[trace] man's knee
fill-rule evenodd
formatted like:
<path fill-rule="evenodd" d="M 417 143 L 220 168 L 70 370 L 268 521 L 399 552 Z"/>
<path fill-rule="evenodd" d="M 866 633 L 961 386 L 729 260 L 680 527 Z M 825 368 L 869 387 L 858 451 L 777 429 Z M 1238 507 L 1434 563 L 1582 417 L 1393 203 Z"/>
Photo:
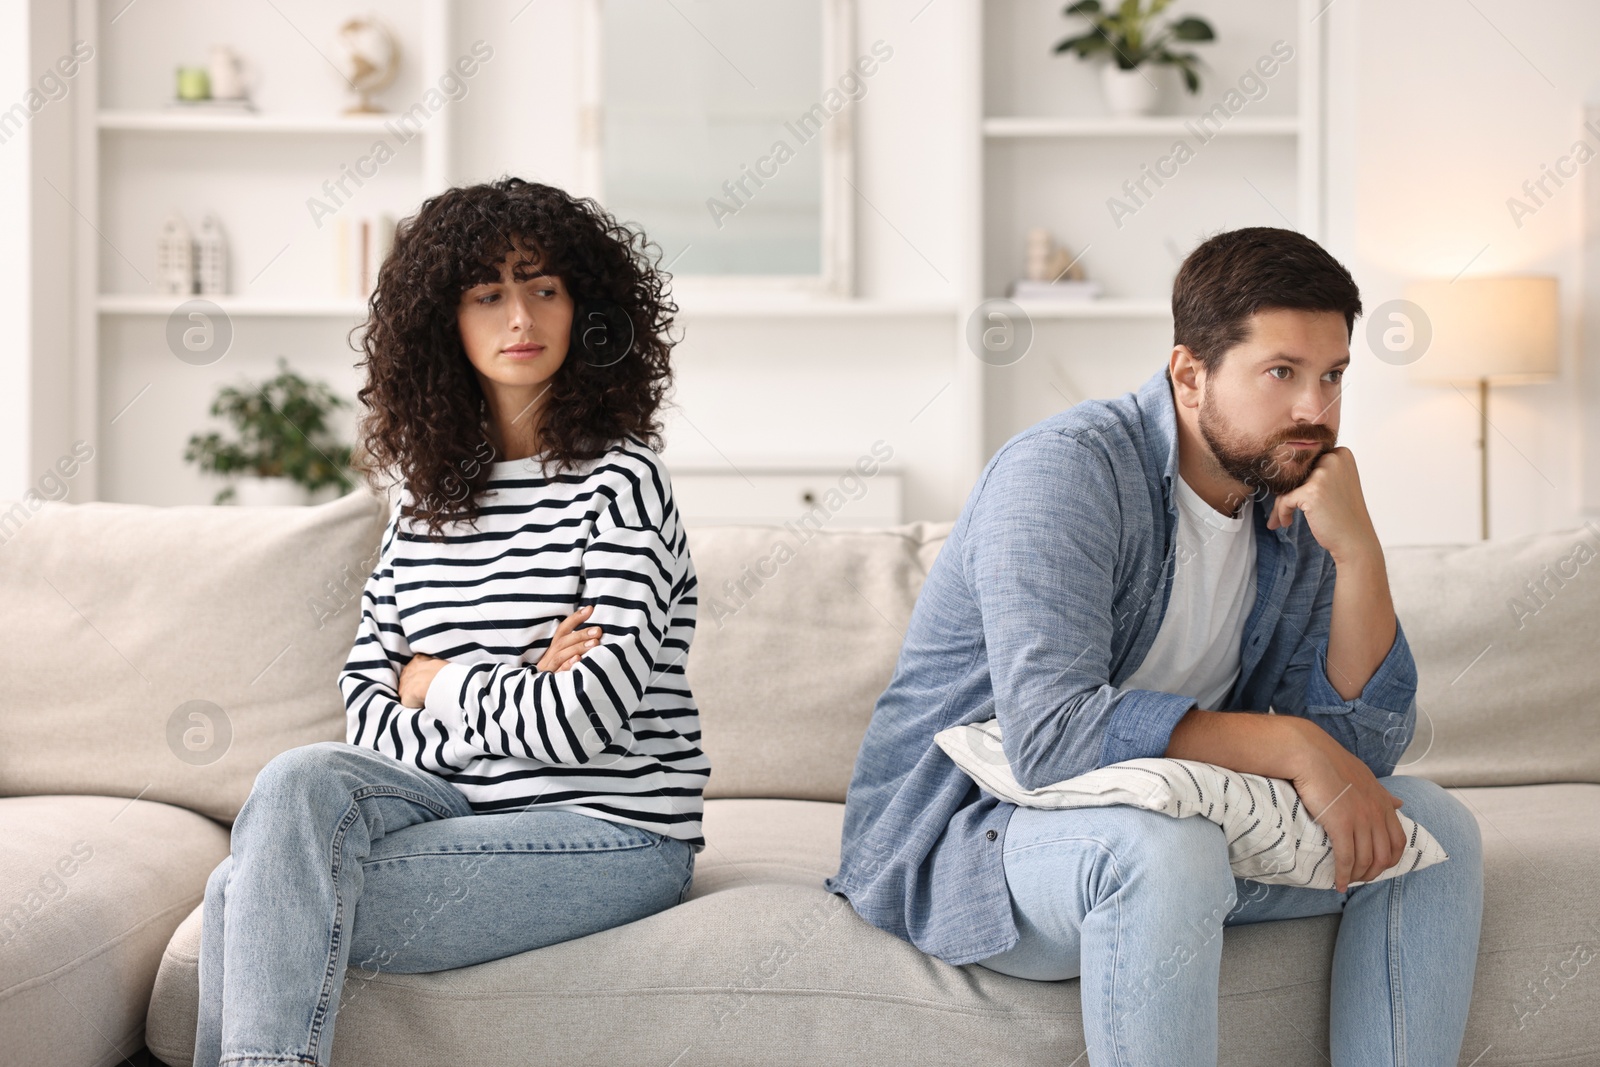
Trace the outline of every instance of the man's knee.
<path fill-rule="evenodd" d="M 1220 921 L 1236 902 L 1234 880 L 1228 860 L 1226 838 L 1221 828 L 1211 821 L 1197 817 L 1175 818 L 1164 813 L 1128 807 L 1122 810 L 1125 830 L 1114 843 L 1112 852 L 1122 878 L 1142 883 L 1177 908 L 1186 900 L 1202 918 L 1210 908 Z"/>
<path fill-rule="evenodd" d="M 1474 813 L 1465 803 L 1431 780 L 1415 776 L 1398 774 L 1379 779 L 1379 784 L 1404 802 L 1398 810 L 1428 831 L 1451 858 L 1464 864 L 1481 865 L 1482 851 L 1481 831 Z"/>

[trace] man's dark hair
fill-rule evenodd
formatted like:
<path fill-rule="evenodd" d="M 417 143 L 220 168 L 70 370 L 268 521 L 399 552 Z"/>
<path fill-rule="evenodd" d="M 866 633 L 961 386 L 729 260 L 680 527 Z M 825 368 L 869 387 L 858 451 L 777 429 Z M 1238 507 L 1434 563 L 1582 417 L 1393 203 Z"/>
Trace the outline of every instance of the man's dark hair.
<path fill-rule="evenodd" d="M 1358 288 L 1349 272 L 1316 242 L 1296 231 L 1273 227 L 1249 227 L 1219 233 L 1204 241 L 1186 257 L 1173 283 L 1174 345 L 1183 344 L 1197 355 L 1209 376 L 1216 371 L 1226 351 L 1248 338 L 1250 316 L 1263 308 L 1341 312 L 1345 317 L 1348 338 L 1362 309 Z"/>

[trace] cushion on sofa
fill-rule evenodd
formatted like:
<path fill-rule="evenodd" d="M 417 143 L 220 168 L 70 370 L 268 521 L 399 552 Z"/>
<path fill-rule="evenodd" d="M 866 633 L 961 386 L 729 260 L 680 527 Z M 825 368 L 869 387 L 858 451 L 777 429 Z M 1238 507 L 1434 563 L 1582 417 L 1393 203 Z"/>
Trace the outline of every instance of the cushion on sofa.
<path fill-rule="evenodd" d="M 1386 565 L 1397 614 L 1405 628 L 1419 672 L 1417 729 L 1396 770 L 1448 786 L 1499 785 L 1572 781 L 1600 783 L 1600 529 L 1591 524 L 1566 530 L 1466 545 L 1408 546 L 1385 549 Z"/>
<path fill-rule="evenodd" d="M 689 660 L 689 679 L 700 703 L 707 751 L 714 765 L 707 797 L 768 796 L 842 801 L 875 702 L 893 672 L 906 623 L 926 575 L 954 523 L 916 522 L 874 531 L 822 531 L 805 543 L 784 527 L 740 526 L 689 528 L 690 542 L 701 584 L 700 616 Z M 1384 550 L 1393 598 L 1418 664 L 1418 726 L 1396 769 L 1450 786 L 1575 781 L 1600 783 L 1600 590 L 1600 528 L 1584 527 L 1481 544 L 1391 547 Z"/>
<path fill-rule="evenodd" d="M 698 617 L 686 673 L 701 712 L 703 745 L 712 765 L 706 797 L 767 797 L 843 801 L 872 709 L 892 675 L 910 613 L 928 569 L 953 524 L 917 522 L 871 531 L 749 525 L 687 527 L 688 539 L 699 582 Z"/>
<path fill-rule="evenodd" d="M 335 681 L 355 638 L 360 599 L 388 515 L 385 498 L 362 489 L 320 506 L 258 508 L 47 503 L 19 523 L 1 501 L 0 645 L 27 670 L 9 671 L 0 705 L 0 794 L 77 793 L 130 797 L 173 803 L 230 823 L 263 765 L 281 751 L 320 740 L 344 740 L 344 709 Z"/>
<path fill-rule="evenodd" d="M 1078 982 L 1027 982 L 972 964 L 955 968 L 866 923 L 820 884 L 836 867 L 843 805 L 790 800 L 718 799 L 705 806 L 706 851 L 699 855 L 692 894 L 683 904 L 626 926 L 473 967 L 432 974 L 367 976 L 351 969 L 335 1031 L 333 1059 L 346 1067 L 404 1067 L 468 1061 L 486 1067 L 532 1063 L 615 1065 L 621 1050 L 659 1049 L 659 1063 L 714 1065 L 852 1063 L 1061 1065 L 1084 1052 Z M 1590 969 L 1554 982 L 1581 941 L 1593 946 L 1600 905 L 1600 785 L 1546 785 L 1451 790 L 1478 814 L 1486 857 L 1485 930 L 1464 1062 L 1491 1046 L 1475 1067 L 1541 1062 L 1578 1063 L 1600 1052 L 1591 1020 L 1600 1009 L 1600 985 Z M 1339 917 L 1332 915 L 1227 928 L 1220 987 L 1221 1061 L 1233 1067 L 1326 1067 L 1328 982 Z M 147 1037 L 153 1051 L 169 1064 L 190 1064 L 196 1011 L 199 909 L 173 935 L 151 1003 Z"/>
<path fill-rule="evenodd" d="M 4 1063 L 77 1067 L 117 1064 L 140 1049 L 148 1002 L 163 953 L 176 927 L 202 900 L 206 878 L 228 852 L 229 831 L 217 823 L 177 806 L 114 797 L 41 795 L 0 799 L 0 1034 L 5 1034 Z"/>
<path fill-rule="evenodd" d="M 1029 790 L 1015 780 L 1005 753 L 998 719 L 953 726 L 935 733 L 935 742 L 984 792 L 1015 805 L 1051 810 L 1112 806 L 1132 806 L 1178 818 L 1201 818 L 1214 822 L 1225 832 L 1232 875 L 1264 883 L 1323 889 L 1336 887 L 1336 859 L 1330 835 L 1312 816 L 1291 781 L 1244 772 L 1201 761 L 1172 758 L 1134 758 Z M 1405 844 L 1397 860 L 1367 882 L 1384 880 L 1447 860 L 1447 855 L 1432 834 L 1402 811 L 1396 815 Z"/>

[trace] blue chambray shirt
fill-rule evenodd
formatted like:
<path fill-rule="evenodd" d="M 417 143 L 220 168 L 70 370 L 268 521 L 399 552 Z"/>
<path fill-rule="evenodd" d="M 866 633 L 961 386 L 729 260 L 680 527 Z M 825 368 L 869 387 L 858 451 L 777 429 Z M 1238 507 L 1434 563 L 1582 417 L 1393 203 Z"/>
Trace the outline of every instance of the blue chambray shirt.
<path fill-rule="evenodd" d="M 1176 412 L 1163 365 L 1136 393 L 1078 404 L 1014 435 L 988 462 L 932 567 L 916 602 L 895 671 L 874 709 L 848 788 L 839 870 L 823 886 L 846 897 L 863 919 L 954 965 L 975 962 L 1013 947 L 1018 940 L 1002 863 L 1003 836 L 1015 806 L 982 792 L 936 745 L 933 734 L 954 725 L 998 718 L 1008 763 L 1024 788 L 1036 788 L 1128 759 L 1164 756 L 1171 729 L 1196 702 L 1186 696 L 1117 686 L 1138 668 L 1156 637 L 1170 594 L 1178 516 L 1173 485 L 1179 475 Z M 1391 649 L 1356 699 L 1342 700 L 1325 673 L 1336 568 L 1297 510 L 1292 524 L 1274 531 L 1265 526 L 1276 496 L 1262 489 L 1254 508 L 1258 595 L 1242 632 L 1240 674 L 1222 709 L 1299 715 L 1314 721 L 1381 777 L 1390 774 L 1415 731 L 1417 670 L 1399 620 Z"/>

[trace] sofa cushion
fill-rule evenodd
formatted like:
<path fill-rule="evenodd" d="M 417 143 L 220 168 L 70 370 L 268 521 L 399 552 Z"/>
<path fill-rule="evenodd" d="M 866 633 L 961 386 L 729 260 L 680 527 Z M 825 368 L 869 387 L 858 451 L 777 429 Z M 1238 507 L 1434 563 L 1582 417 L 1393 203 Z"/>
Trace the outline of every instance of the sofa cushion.
<path fill-rule="evenodd" d="M 182 808 L 147 801 L 97 796 L 45 796 L 0 798 L 0 982 L 0 1026 L 6 1063 L 80 1067 L 119 1063 L 140 1049 L 148 1002 L 163 952 L 179 922 L 199 904 L 209 874 L 228 852 L 229 832 L 219 824 Z"/>
<path fill-rule="evenodd" d="M 949 1063 L 1067 1064 L 1084 1052 L 1077 982 L 1030 982 L 970 964 L 955 968 L 860 920 L 844 899 L 821 889 L 822 878 L 836 871 L 843 809 L 840 804 L 772 799 L 717 799 L 705 805 L 707 849 L 699 855 L 692 892 L 683 904 L 626 926 L 473 967 L 431 974 L 367 976 L 352 968 L 335 1028 L 333 1060 L 348 1067 L 469 1062 L 489 1067 L 537 1062 L 608 1065 L 629 1061 L 694 1064 Z M 1588 971 L 1558 987 L 1542 978 L 1593 936 L 1600 908 L 1600 786 L 1562 785 L 1453 790 L 1480 816 L 1487 866 L 1483 948 L 1467 1039 L 1480 1067 L 1530 1062 L 1577 1063 L 1600 1054 L 1600 983 Z M 1220 988 L 1221 1061 L 1236 1067 L 1326 1067 L 1328 980 L 1339 917 L 1330 915 L 1226 929 Z M 177 931 L 163 961 L 148 1020 L 149 1047 L 170 1064 L 191 1064 L 196 1010 L 199 909 Z M 1510 1007 L 1542 980 L 1545 998 L 1519 1031 Z M 1513 839 L 1510 831 L 1531 821 L 1538 828 Z"/>
<path fill-rule="evenodd" d="M 344 707 L 335 681 L 355 639 L 361 593 L 387 519 L 387 501 L 363 489 L 315 507 L 164 507 L 103 503 L 46 503 L 33 515 L 0 501 L 0 603 L 0 647 L 28 669 L 8 672 L 0 710 L 0 794 L 98 794 L 170 802 L 230 823 L 263 765 L 283 750 L 322 740 L 344 740 Z"/>
<path fill-rule="evenodd" d="M 917 522 L 876 531 L 815 531 L 805 543 L 788 527 L 738 526 L 688 529 L 701 588 L 700 616 L 687 670 L 700 706 L 712 771 L 706 797 L 781 797 L 842 801 L 873 706 L 893 673 L 905 627 L 924 578 L 954 523 Z M 1418 664 L 1418 727 L 1396 770 L 1454 786 L 1600 780 L 1600 657 L 1595 656 L 1595 619 L 1600 617 L 1600 528 L 1589 526 L 1479 544 L 1389 547 L 1384 550 L 1393 598 Z"/>
<path fill-rule="evenodd" d="M 1501 785 L 1570 781 L 1600 783 L 1600 604 L 1600 528 L 1592 523 L 1573 529 L 1465 545 L 1404 546 L 1384 550 L 1394 604 L 1418 665 L 1417 729 L 1396 770 L 1448 786 Z"/>
<path fill-rule="evenodd" d="M 1600 786 L 1582 783 L 1449 789 L 1476 814 L 1482 835 L 1485 871 L 1483 920 L 1472 1005 L 1462 1049 L 1462 1064 L 1482 1054 L 1476 1066 L 1600 1064 Z"/>
<path fill-rule="evenodd" d="M 892 676 L 910 614 L 929 567 L 954 523 L 917 522 L 869 531 L 750 525 L 686 528 L 700 587 L 697 622 L 686 673 L 701 712 L 703 744 L 712 766 L 705 797 L 774 797 L 842 802 L 874 704 Z"/>

